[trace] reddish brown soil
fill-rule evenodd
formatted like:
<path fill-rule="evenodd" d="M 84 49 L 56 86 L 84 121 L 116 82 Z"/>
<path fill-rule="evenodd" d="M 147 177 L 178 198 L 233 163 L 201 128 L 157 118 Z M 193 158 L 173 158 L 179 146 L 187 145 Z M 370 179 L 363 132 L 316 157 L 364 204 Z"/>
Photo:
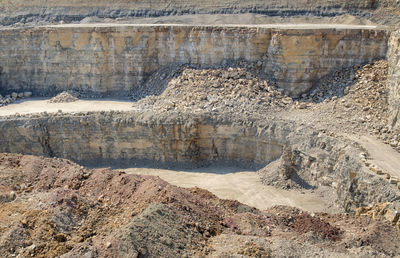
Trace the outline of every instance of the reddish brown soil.
<path fill-rule="evenodd" d="M 356 253 L 362 255 L 400 255 L 399 233 L 388 224 L 365 217 L 356 217 L 344 214 L 331 215 L 325 214 L 309 214 L 298 209 L 280 205 L 263 212 L 235 201 L 219 199 L 208 191 L 198 188 L 186 189 L 171 185 L 157 177 L 132 175 L 107 169 L 90 170 L 67 160 L 8 154 L 0 154 L 0 196 L 5 197 L 0 199 L 0 258 L 15 255 L 40 257 L 71 256 L 113 257 L 142 256 L 185 256 L 218 255 L 221 250 L 230 255 L 240 255 L 254 256 L 279 254 L 279 246 L 276 241 L 283 239 L 292 245 L 293 251 L 306 257 L 312 248 L 322 248 L 326 254 L 345 254 Z M 229 241 L 237 241 L 238 250 L 230 248 L 223 243 L 216 240 L 225 235 L 230 235 Z M 262 239 L 262 243 L 242 243 L 243 239 Z"/>

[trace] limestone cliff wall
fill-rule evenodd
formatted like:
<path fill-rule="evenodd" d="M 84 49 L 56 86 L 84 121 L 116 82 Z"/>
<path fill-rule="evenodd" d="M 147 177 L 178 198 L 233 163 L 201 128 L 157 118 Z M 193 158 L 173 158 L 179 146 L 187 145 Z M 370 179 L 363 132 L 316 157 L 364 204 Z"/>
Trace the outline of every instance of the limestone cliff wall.
<path fill-rule="evenodd" d="M 224 123 L 218 124 L 205 121 L 191 121 L 175 119 L 171 121 L 137 121 L 132 114 L 114 115 L 110 113 L 103 115 L 94 113 L 89 115 L 43 116 L 35 118 L 24 118 L 0 121 L 0 152 L 20 153 L 67 158 L 83 164 L 110 164 L 116 162 L 120 165 L 126 162 L 130 164 L 137 162 L 149 160 L 153 162 L 194 162 L 214 160 L 229 160 L 253 162 L 262 164 L 272 161 L 281 155 L 282 144 L 284 137 L 280 135 L 281 129 L 273 129 L 262 130 L 256 127 L 249 127 Z"/>
<path fill-rule="evenodd" d="M 400 30 L 391 34 L 393 35 L 390 37 L 389 44 L 388 58 L 389 66 L 388 76 L 390 91 L 389 97 L 390 107 L 390 111 L 391 115 L 390 118 L 391 126 L 396 127 L 394 128 L 400 129 Z"/>
<path fill-rule="evenodd" d="M 277 82 L 279 86 L 296 95 L 308 90 L 318 79 L 338 69 L 386 57 L 388 33 L 383 30 L 358 27 L 348 28 L 320 28 L 316 26 L 292 28 L 288 27 L 246 26 L 223 26 L 123 25 L 106 26 L 88 25 L 84 26 L 52 26 L 23 29 L 0 29 L 0 65 L 1 69 L 0 82 L 0 92 L 4 94 L 13 91 L 31 90 L 36 94 L 50 95 L 63 90 L 72 89 L 101 96 L 126 96 L 133 92 L 161 67 L 173 64 L 190 64 L 205 67 L 222 65 L 235 60 L 262 61 L 261 69 L 266 76 Z"/>

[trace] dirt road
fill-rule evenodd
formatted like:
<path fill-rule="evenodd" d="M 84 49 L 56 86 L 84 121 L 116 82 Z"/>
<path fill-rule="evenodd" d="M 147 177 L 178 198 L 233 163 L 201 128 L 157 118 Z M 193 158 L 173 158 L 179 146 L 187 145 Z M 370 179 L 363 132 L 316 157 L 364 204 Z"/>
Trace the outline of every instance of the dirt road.
<path fill-rule="evenodd" d="M 350 139 L 355 141 L 361 145 L 368 152 L 370 156 L 371 162 L 390 174 L 390 175 L 400 177 L 400 153 L 399 153 L 393 149 L 388 145 L 383 143 L 377 139 L 372 136 L 366 135 L 359 136 L 351 135 L 353 136 L 348 136 Z"/>

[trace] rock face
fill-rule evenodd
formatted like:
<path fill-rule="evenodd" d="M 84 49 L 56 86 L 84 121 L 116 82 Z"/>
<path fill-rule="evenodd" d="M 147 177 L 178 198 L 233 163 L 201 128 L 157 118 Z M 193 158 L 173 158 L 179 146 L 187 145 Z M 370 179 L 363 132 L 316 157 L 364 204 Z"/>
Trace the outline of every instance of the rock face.
<path fill-rule="evenodd" d="M 126 96 L 134 91 L 162 67 L 177 64 L 189 64 L 201 67 L 215 67 L 239 60 L 244 60 L 258 63 L 265 76 L 293 95 L 298 95 L 310 89 L 317 80 L 338 69 L 386 57 L 388 32 L 370 27 L 351 27 L 333 28 L 311 25 L 303 27 L 234 26 L 122 25 L 65 25 L 23 29 L 4 29 L 0 31 L 0 47 L 2 55 L 0 62 L 0 92 L 4 94 L 14 91 L 31 91 L 38 95 L 49 95 L 66 90 L 73 90 L 99 96 Z"/>
<path fill-rule="evenodd" d="M 388 55 L 389 69 L 388 73 L 389 77 L 390 93 L 390 97 L 389 102 L 390 100 L 391 126 L 397 129 L 400 129 L 400 30 L 391 34 L 389 42 L 389 48 Z"/>
<path fill-rule="evenodd" d="M 275 130 L 273 126 L 263 132 L 260 140 L 260 129 L 232 125 L 228 122 L 219 124 L 208 121 L 188 121 L 184 119 L 175 118 L 168 121 L 153 121 L 133 119 L 138 114 L 130 113 L 124 115 L 112 114 L 101 115 L 96 113 L 84 116 L 80 115 L 74 116 L 45 116 L 38 118 L 2 121 L 0 152 L 26 153 L 39 155 L 63 157 L 87 164 L 99 164 L 99 162 L 130 162 L 151 160 L 155 162 L 194 162 L 210 160 L 231 160 L 267 163 L 279 157 L 281 153 L 280 141 L 284 138 L 285 130 L 281 127 Z"/>

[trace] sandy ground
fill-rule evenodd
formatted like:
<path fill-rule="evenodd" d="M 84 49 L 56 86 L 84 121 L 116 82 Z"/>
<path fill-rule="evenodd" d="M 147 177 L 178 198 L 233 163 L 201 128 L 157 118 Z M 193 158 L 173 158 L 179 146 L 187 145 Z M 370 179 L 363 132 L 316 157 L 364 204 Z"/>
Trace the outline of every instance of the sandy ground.
<path fill-rule="evenodd" d="M 147 17 L 145 18 L 141 17 L 133 18 L 131 17 L 114 19 L 103 19 L 96 17 L 88 17 L 79 22 L 82 24 L 98 23 L 143 24 L 159 24 L 208 25 L 216 25 L 233 24 L 248 25 L 252 24 L 256 25 L 269 24 L 282 24 L 286 23 L 297 24 L 337 24 L 342 25 L 342 24 L 365 25 L 375 25 L 374 23 L 365 19 L 353 16 L 348 14 L 332 17 L 301 16 L 281 17 L 258 14 L 244 13 L 242 14 L 214 14 L 178 15 L 158 17 Z"/>
<path fill-rule="evenodd" d="M 46 111 L 48 113 L 58 112 L 60 109 L 63 112 L 77 112 L 100 111 L 108 111 L 112 110 L 127 111 L 132 110 L 132 102 L 127 100 L 114 100 L 110 99 L 94 100 L 79 100 L 74 102 L 66 103 L 50 103 L 48 98 L 32 98 L 24 100 L 20 100 L 12 104 L 6 106 L 0 107 L 0 116 L 4 116 L 13 115 L 17 113 L 22 114 L 38 113 Z"/>
<path fill-rule="evenodd" d="M 232 199 L 257 208 L 263 210 L 275 205 L 287 205 L 297 207 L 312 212 L 319 212 L 327 210 L 326 204 L 323 198 L 316 193 L 309 191 L 290 190 L 290 191 L 275 188 L 271 186 L 266 186 L 262 184 L 256 172 L 248 171 L 239 171 L 234 168 L 207 167 L 200 170 L 181 171 L 175 170 L 156 169 L 146 168 L 129 168 L 123 170 L 130 173 L 145 175 L 154 175 L 159 177 L 171 184 L 182 187 L 199 187 L 208 190 L 220 198 L 225 199 Z"/>

